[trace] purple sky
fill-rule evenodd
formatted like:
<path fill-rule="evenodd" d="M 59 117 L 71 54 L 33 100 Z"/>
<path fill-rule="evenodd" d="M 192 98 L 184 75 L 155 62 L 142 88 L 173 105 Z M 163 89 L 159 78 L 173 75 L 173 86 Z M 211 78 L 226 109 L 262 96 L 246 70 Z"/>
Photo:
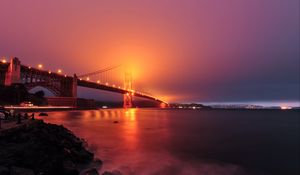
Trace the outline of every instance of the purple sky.
<path fill-rule="evenodd" d="M 10 57 L 14 56 L 19 57 L 24 64 L 35 66 L 42 62 L 46 69 L 54 70 L 61 68 L 66 73 L 71 75 L 75 72 L 79 74 L 94 71 L 108 66 L 126 62 L 133 67 L 134 87 L 165 98 L 167 101 L 202 102 L 258 101 L 299 101 L 299 0 L 145 0 L 106 0 L 100 1 L 96 0 L 84 1 L 79 0 L 35 1 L 0 0 L 0 56 Z M 97 92 L 88 91 L 92 94 Z"/>

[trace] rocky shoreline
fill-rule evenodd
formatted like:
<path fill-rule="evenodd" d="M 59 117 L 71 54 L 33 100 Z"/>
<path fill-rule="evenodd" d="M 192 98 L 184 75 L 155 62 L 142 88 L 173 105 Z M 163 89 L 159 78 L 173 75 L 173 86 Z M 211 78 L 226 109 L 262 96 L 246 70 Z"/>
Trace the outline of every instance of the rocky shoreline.
<path fill-rule="evenodd" d="M 53 175 L 51 174 L 60 175 L 77 175 L 82 174 L 89 175 L 93 174 L 97 175 L 98 173 L 95 168 L 90 168 L 85 170 L 81 167 L 88 167 L 87 165 L 93 162 L 101 166 L 102 162 L 94 159 L 94 154 L 86 149 L 86 142 L 83 140 L 77 137 L 70 131 L 61 125 L 49 124 L 45 123 L 41 120 L 34 120 L 22 125 L 9 129 L 0 131 L 0 175 L 8 175 L 6 174 L 15 175 Z"/>

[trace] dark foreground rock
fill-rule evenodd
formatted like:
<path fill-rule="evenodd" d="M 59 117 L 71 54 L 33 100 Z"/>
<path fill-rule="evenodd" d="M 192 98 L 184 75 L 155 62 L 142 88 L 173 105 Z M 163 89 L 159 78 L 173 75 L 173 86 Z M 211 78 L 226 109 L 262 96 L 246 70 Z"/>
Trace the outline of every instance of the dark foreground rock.
<path fill-rule="evenodd" d="M 105 172 L 101 174 L 103 175 L 122 175 L 122 173 L 120 172 L 121 171 L 115 170 L 111 172 L 107 171 L 105 171 Z"/>
<path fill-rule="evenodd" d="M 90 169 L 89 169 L 83 172 L 82 174 L 85 175 L 99 175 L 98 171 L 94 168 Z"/>
<path fill-rule="evenodd" d="M 48 116 L 48 114 L 44 112 L 42 112 L 38 115 L 41 116 Z"/>
<path fill-rule="evenodd" d="M 62 126 L 51 124 L 47 124 L 42 121 L 32 121 L 25 125 L 0 132 L 0 175 L 9 171 L 12 174 L 34 174 L 53 175 L 51 174 L 75 175 L 79 174 L 78 167 L 83 164 L 87 164 L 93 160 L 93 154 L 84 148 L 84 141 L 75 136 L 74 134 Z"/>

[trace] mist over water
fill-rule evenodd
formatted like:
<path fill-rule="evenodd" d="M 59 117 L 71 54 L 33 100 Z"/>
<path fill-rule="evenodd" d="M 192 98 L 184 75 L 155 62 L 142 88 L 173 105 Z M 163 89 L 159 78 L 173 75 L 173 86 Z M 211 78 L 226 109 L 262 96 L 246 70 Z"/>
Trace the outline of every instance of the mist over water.
<path fill-rule="evenodd" d="M 76 111 L 58 112 L 50 112 L 48 116 L 43 118 L 46 122 L 62 124 L 79 136 L 87 140 L 90 149 L 94 151 L 96 156 L 105 162 L 99 170 L 100 172 L 109 171 L 119 171 L 125 175 L 156 175 L 160 174 L 169 175 L 194 174 L 221 175 L 284 174 L 299 174 L 299 111 L 260 110 L 252 111 L 200 110 L 171 110 L 149 109 L 109 109 L 105 110 Z"/>

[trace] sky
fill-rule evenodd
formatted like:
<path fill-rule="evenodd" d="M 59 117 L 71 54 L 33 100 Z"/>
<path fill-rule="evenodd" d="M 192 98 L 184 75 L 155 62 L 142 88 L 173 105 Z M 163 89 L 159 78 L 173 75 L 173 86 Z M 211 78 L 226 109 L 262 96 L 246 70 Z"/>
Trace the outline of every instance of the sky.
<path fill-rule="evenodd" d="M 294 101 L 299 102 L 299 73 L 299 7 L 299 0 L 129 0 L 91 0 L 87 1 L 75 0 L 55 0 L 49 1 L 29 0 L 25 1 L 17 0 L 0 0 L 0 56 L 20 58 L 23 64 L 33 66 L 42 63 L 45 69 L 54 70 L 61 68 L 67 75 L 80 74 L 90 72 L 114 65 L 123 64 L 130 65 L 132 71 L 134 88 L 150 93 L 171 102 L 223 102 L 264 101 Z M 94 91 L 83 89 L 80 94 L 99 94 Z"/>

